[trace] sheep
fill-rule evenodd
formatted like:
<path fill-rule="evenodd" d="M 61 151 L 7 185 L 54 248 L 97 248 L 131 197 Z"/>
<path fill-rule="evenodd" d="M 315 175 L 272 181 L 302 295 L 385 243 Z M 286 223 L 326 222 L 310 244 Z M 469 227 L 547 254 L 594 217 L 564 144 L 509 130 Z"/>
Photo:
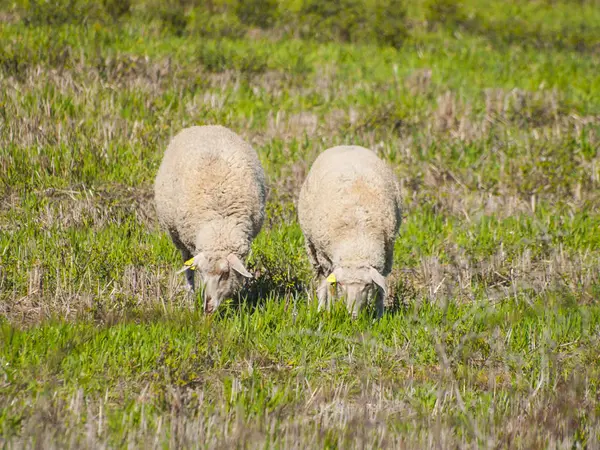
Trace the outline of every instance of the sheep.
<path fill-rule="evenodd" d="M 190 293 L 194 293 L 194 271 L 198 270 L 204 289 L 204 312 L 213 313 L 223 300 L 231 295 L 241 283 L 243 277 L 252 279 L 252 275 L 246 268 L 243 262 L 249 253 L 251 242 L 261 230 L 265 215 L 265 174 L 256 153 L 251 146 L 230 130 L 221 126 L 195 126 L 183 130 L 173 138 L 164 154 L 154 185 L 156 210 L 160 225 L 169 232 L 172 240 L 181 253 L 184 261 L 184 268 L 178 272 L 186 272 L 187 288 Z"/>
<path fill-rule="evenodd" d="M 317 293 L 319 309 L 329 309 L 335 297 L 345 297 L 347 310 L 355 318 L 370 298 L 376 297 L 375 304 L 377 318 L 382 317 L 384 299 L 387 292 L 386 279 L 392 268 L 394 244 L 401 221 L 401 201 L 398 183 L 393 171 L 369 149 L 358 146 L 336 146 L 321 153 L 312 166 L 301 188 L 298 203 L 298 219 L 305 238 L 307 254 L 316 274 L 318 284 Z"/>

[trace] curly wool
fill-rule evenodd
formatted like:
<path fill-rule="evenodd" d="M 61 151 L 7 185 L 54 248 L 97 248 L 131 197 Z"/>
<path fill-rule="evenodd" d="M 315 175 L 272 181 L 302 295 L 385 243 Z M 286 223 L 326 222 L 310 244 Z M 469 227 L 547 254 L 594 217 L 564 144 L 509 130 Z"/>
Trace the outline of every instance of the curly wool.
<path fill-rule="evenodd" d="M 235 254 L 243 260 L 249 252 L 251 242 L 261 229 L 265 213 L 265 176 L 257 155 L 250 145 L 233 132 L 223 126 L 195 126 L 183 130 L 173 138 L 165 153 L 155 181 L 155 201 L 160 224 L 168 230 L 177 246 L 191 254 L 202 252 L 209 254 Z"/>
<path fill-rule="evenodd" d="M 401 221 L 401 201 L 397 180 L 392 170 L 370 150 L 359 146 L 337 146 L 324 151 L 315 161 L 302 187 L 298 204 L 298 217 L 307 242 L 309 257 L 319 276 L 327 275 L 337 267 L 372 267 L 386 277 L 392 269 L 394 243 Z"/>

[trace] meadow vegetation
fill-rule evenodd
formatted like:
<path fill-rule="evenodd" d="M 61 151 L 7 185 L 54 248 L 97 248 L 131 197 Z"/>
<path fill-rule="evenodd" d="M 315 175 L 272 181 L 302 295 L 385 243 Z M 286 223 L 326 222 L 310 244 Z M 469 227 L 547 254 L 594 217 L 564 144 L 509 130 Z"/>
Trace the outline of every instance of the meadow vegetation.
<path fill-rule="evenodd" d="M 557 448 L 600 448 L 600 3 L 596 0 L 465 0 L 343 0 L 339 2 L 308 0 L 126 0 L 0 0 L 0 444 L 6 448 L 101 447 L 422 448 L 426 447 Z M 217 314 L 207 318 L 186 298 L 180 257 L 167 235 L 157 228 L 151 186 L 167 142 L 184 126 L 221 123 L 245 137 L 257 151 L 269 178 L 268 219 L 253 246 L 248 265 L 257 276 Z M 343 310 L 319 315 L 312 300 L 311 274 L 295 212 L 296 195 L 312 161 L 327 147 L 350 142 L 370 147 L 391 164 L 401 181 L 405 216 L 395 248 L 395 263 L 385 317 L 375 323 L 368 312 L 353 322 Z"/>

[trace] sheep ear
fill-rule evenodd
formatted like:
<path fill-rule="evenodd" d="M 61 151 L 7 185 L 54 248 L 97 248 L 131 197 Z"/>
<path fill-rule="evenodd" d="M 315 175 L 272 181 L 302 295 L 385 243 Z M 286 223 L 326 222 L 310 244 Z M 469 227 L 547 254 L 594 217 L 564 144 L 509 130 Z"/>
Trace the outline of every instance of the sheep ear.
<path fill-rule="evenodd" d="M 372 280 L 378 287 L 382 289 L 384 296 L 387 295 L 387 284 L 385 279 L 375 268 L 371 267 L 369 269 L 369 274 Z"/>
<path fill-rule="evenodd" d="M 184 272 L 189 269 L 190 270 L 196 270 L 196 268 L 204 262 L 205 257 L 203 253 L 201 252 L 192 258 L 184 262 L 184 267 L 176 273 L 180 273 Z"/>
<path fill-rule="evenodd" d="M 240 259 L 234 254 L 232 253 L 228 255 L 227 260 L 229 262 L 230 268 L 234 270 L 243 276 L 247 278 L 253 278 L 253 276 L 245 267 Z"/>

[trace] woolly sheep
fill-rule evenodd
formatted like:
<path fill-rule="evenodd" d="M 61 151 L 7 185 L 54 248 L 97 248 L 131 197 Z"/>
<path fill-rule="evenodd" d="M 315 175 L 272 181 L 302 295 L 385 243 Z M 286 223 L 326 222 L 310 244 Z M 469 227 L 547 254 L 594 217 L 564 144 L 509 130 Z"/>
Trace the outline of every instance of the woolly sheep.
<path fill-rule="evenodd" d="M 191 293 L 194 289 L 194 270 L 198 271 L 204 287 L 204 311 L 210 313 L 216 310 L 222 300 L 230 296 L 241 282 L 242 277 L 252 278 L 243 262 L 249 252 L 251 243 L 262 227 L 265 213 L 265 176 L 257 155 L 250 145 L 229 129 L 221 126 L 195 126 L 183 130 L 173 138 L 165 153 L 155 181 L 155 199 L 159 224 L 169 232 L 175 246 L 181 251 L 185 264 L 181 272 L 186 271 L 187 287 Z"/>
<path fill-rule="evenodd" d="M 320 309 L 329 308 L 335 297 L 345 297 L 348 310 L 355 318 L 370 298 L 377 297 L 375 301 L 377 316 L 381 318 L 386 290 L 386 277 L 392 269 L 394 242 L 401 222 L 400 195 L 396 177 L 390 168 L 369 149 L 358 146 L 337 146 L 324 151 L 315 161 L 301 189 L 298 204 L 298 218 L 305 237 L 307 253 L 318 279 L 317 295 Z"/>

